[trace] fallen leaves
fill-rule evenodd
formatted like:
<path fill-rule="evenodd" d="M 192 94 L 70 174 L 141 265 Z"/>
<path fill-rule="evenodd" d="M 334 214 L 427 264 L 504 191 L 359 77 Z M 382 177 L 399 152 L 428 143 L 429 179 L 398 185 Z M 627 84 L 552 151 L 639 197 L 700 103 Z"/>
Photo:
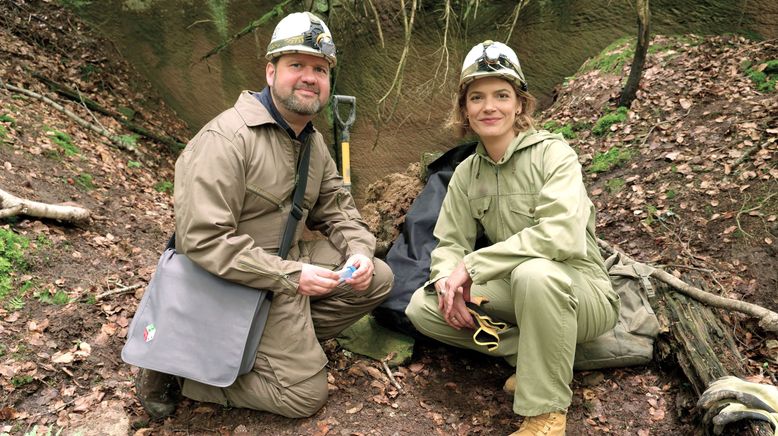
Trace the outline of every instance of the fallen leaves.
<path fill-rule="evenodd" d="M 91 353 L 91 346 L 85 342 L 80 342 L 68 351 L 60 351 L 56 353 L 50 358 L 53 363 L 68 364 L 78 361 L 85 360 Z"/>

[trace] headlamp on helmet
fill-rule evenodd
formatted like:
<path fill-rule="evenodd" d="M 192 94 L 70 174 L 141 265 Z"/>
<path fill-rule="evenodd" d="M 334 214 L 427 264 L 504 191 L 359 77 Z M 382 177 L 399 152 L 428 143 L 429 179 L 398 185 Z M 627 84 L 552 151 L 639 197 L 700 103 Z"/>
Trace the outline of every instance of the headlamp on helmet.
<path fill-rule="evenodd" d="M 515 52 L 504 44 L 488 40 L 473 47 L 466 57 L 464 62 L 460 80 L 460 89 L 478 78 L 493 76 L 499 77 L 514 83 L 520 90 L 527 91 L 528 87 Z"/>
<path fill-rule="evenodd" d="M 276 27 L 267 50 L 266 57 L 268 61 L 287 53 L 299 53 L 315 55 L 326 58 L 332 67 L 336 62 L 336 48 L 329 30 L 326 25 L 321 19 L 309 12 L 291 13 L 282 19 Z"/>
<path fill-rule="evenodd" d="M 335 56 L 336 50 L 334 43 L 329 33 L 325 31 L 321 22 L 311 21 L 310 29 L 303 34 L 303 44 L 309 47 L 319 51 L 326 56 Z"/>

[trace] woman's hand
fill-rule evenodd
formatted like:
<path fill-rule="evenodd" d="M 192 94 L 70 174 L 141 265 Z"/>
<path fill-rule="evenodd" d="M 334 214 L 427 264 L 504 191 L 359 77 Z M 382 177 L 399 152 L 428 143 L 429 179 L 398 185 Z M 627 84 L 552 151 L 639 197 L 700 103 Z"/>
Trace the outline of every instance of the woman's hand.
<path fill-rule="evenodd" d="M 442 313 L 447 323 L 456 329 L 467 328 L 475 329 L 475 324 L 466 306 L 466 301 L 469 301 L 470 295 L 470 288 L 472 281 L 462 261 L 448 278 L 439 280 L 434 284 L 439 298 L 439 309 Z"/>

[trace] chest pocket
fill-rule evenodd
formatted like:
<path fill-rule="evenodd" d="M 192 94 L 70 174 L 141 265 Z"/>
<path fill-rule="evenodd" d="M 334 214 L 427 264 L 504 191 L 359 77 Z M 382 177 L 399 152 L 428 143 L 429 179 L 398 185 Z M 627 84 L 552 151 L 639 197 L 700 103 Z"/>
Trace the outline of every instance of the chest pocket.
<path fill-rule="evenodd" d="M 537 195 L 518 195 L 514 196 L 509 203 L 510 217 L 509 215 L 508 224 L 510 227 L 511 233 L 516 233 L 527 227 L 534 226 L 537 222 L 535 218 L 535 208 L 537 200 Z"/>
<path fill-rule="evenodd" d="M 485 236 L 490 240 L 496 240 L 499 235 L 498 219 L 493 209 L 497 206 L 491 195 L 483 197 L 469 200 L 470 211 L 472 217 L 479 225 L 477 232 L 477 237 Z"/>
<path fill-rule="evenodd" d="M 491 197 L 489 196 L 469 200 L 471 216 L 477 221 L 481 222 L 488 211 L 490 207 L 491 203 Z"/>
<path fill-rule="evenodd" d="M 260 212 L 265 213 L 282 209 L 283 207 L 283 202 L 278 195 L 262 188 L 254 184 L 247 184 L 246 189 L 250 195 L 246 199 L 248 203 L 244 207 L 256 208 Z"/>

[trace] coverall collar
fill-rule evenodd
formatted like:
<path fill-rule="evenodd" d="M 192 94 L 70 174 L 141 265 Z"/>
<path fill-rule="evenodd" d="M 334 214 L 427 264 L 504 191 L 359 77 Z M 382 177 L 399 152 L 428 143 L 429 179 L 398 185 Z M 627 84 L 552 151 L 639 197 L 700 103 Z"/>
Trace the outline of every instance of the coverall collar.
<path fill-rule="evenodd" d="M 558 135 L 550 133 L 546 131 L 538 131 L 531 127 L 530 129 L 520 132 L 517 135 L 511 142 L 507 148 L 503 156 L 498 162 L 494 162 L 488 154 L 482 142 L 479 142 L 475 152 L 482 158 L 495 165 L 501 165 L 507 162 L 515 152 L 545 140 L 557 137 Z"/>

